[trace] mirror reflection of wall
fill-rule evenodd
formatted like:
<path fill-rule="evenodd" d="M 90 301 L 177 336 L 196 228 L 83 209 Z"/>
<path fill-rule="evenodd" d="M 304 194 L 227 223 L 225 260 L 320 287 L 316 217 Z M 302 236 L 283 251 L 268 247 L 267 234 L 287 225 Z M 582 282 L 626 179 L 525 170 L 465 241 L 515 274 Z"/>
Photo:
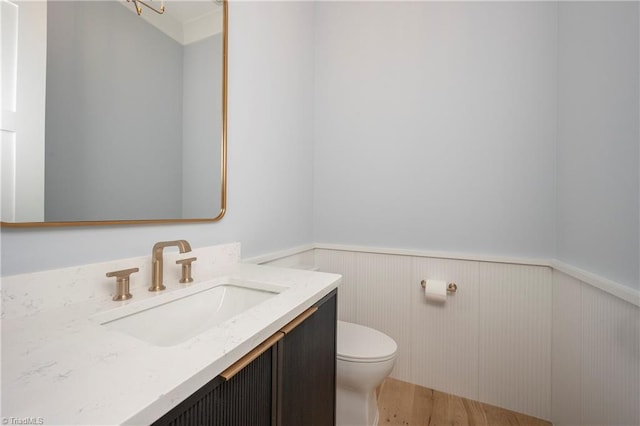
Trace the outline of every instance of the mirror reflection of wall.
<path fill-rule="evenodd" d="M 221 82 L 223 77 L 221 62 L 223 54 L 222 34 L 218 33 L 202 40 L 185 46 L 184 53 L 183 103 L 182 188 L 182 218 L 215 217 L 220 210 L 221 162 L 220 138 L 222 122 Z M 202 176 L 209 176 L 205 180 Z M 210 194 L 210 197 L 202 194 Z"/>
<path fill-rule="evenodd" d="M 45 135 L 45 221 L 76 221 L 199 218 L 215 217 L 220 210 L 219 199 L 220 187 L 221 83 L 222 33 L 211 34 L 185 42 L 171 37 L 128 10 L 126 4 L 111 1 L 85 2 L 48 2 L 46 118 Z"/>

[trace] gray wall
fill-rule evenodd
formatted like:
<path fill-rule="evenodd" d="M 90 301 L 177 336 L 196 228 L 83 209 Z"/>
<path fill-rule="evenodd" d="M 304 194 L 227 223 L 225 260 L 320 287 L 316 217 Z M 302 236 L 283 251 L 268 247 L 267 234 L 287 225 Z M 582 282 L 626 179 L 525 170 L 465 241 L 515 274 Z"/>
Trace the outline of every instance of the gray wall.
<path fill-rule="evenodd" d="M 153 242 L 186 237 L 195 247 L 235 241 L 242 241 L 243 255 L 251 256 L 312 242 L 312 105 L 309 101 L 313 96 L 313 3 L 265 3 L 231 2 L 229 18 L 229 123 L 229 189 L 228 212 L 220 223 L 153 226 L 87 227 L 47 229 L 1 229 L 2 275 L 6 275 L 150 254 Z"/>
<path fill-rule="evenodd" d="M 182 170 L 183 174 L 182 185 L 182 217 L 195 218 L 216 217 L 220 209 L 220 197 L 221 179 L 220 168 L 211 166 L 220 164 L 221 153 L 219 141 L 221 137 L 222 89 L 220 83 L 222 79 L 222 34 L 217 34 L 197 42 L 184 46 L 183 83 L 183 109 Z M 203 194 L 212 194 L 204 197 Z"/>
<path fill-rule="evenodd" d="M 56 2 L 48 4 L 48 36 L 45 169 L 45 221 L 163 218 L 181 217 L 182 162 L 180 142 L 182 138 L 182 46 L 115 2 Z"/>
<path fill-rule="evenodd" d="M 556 7 L 555 3 L 487 2 L 323 2 L 316 5 L 315 145 L 314 150 L 314 214 L 315 238 L 317 242 L 548 258 L 554 252 L 555 196 L 554 192 L 556 129 Z"/>
<path fill-rule="evenodd" d="M 145 254 L 156 240 L 187 238 L 196 246 L 241 240 L 246 257 L 314 241 L 516 256 L 553 257 L 638 289 L 638 41 L 638 3 L 614 4 L 608 13 L 601 4 L 507 3 L 239 3 L 230 4 L 229 211 L 219 224 L 181 226 L 2 230 L 2 275 Z M 567 7 L 595 8 L 584 17 L 569 14 Z"/>
<path fill-rule="evenodd" d="M 559 131 L 557 181 L 558 214 L 557 233 L 557 256 L 559 260 L 596 273 L 639 290 L 639 141 L 639 90 L 639 2 L 561 2 L 559 6 Z"/>

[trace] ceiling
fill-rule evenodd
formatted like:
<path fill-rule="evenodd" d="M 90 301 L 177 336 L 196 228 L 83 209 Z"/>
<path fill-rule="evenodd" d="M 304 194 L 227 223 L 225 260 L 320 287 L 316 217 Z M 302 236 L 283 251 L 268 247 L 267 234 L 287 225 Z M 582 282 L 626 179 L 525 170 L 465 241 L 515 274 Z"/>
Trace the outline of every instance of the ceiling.
<path fill-rule="evenodd" d="M 218 6 L 213 0 L 185 1 L 187 0 L 165 0 L 165 13 L 173 18 L 180 23 L 185 24 L 213 12 L 220 10 L 222 6 Z M 155 4 L 159 4 L 159 0 L 153 0 L 149 3 Z"/>
<path fill-rule="evenodd" d="M 152 25 L 175 40 L 184 45 L 192 43 L 222 31 L 222 19 L 223 7 L 212 0 L 164 0 L 165 13 L 161 14 L 156 13 L 140 4 L 142 11 L 140 18 Z M 136 13 L 132 0 L 119 0 L 119 2 L 133 13 Z M 161 0 L 143 0 L 150 6 L 159 9 L 162 4 Z"/>

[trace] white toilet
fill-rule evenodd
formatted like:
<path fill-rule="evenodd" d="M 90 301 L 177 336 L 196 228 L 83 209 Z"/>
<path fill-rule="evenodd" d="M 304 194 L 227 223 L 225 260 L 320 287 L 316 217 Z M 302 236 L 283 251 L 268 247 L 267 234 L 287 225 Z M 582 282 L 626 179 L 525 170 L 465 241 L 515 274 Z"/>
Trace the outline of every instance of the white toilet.
<path fill-rule="evenodd" d="M 336 407 L 336 426 L 369 426 L 378 424 L 378 411 L 376 397 L 376 389 L 391 372 L 395 364 L 397 345 L 393 339 L 378 330 L 349 322 L 337 321 L 337 367 L 336 380 L 337 384 Z"/>

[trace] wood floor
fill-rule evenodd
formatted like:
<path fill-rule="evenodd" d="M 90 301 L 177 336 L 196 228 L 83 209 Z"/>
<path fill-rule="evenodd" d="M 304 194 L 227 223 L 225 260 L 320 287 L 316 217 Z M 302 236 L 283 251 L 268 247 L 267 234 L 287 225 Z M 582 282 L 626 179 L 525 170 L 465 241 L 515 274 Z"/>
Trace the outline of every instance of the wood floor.
<path fill-rule="evenodd" d="M 468 425 L 479 426 L 484 425 L 491 426 L 514 425 L 541 426 L 552 426 L 549 422 L 482 403 L 466 399 L 390 378 L 388 377 L 380 388 L 378 393 L 379 425 L 430 425 Z"/>

